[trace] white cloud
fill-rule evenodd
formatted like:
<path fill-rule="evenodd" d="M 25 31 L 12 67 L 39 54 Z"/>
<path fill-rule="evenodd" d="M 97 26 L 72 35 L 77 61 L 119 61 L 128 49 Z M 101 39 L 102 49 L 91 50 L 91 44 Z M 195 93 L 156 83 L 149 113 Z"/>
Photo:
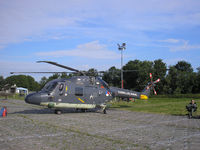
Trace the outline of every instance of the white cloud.
<path fill-rule="evenodd" d="M 174 43 L 177 43 L 181 41 L 179 39 L 175 39 L 171 38 L 169 39 L 163 40 L 159 40 L 159 42 Z"/>
<path fill-rule="evenodd" d="M 148 30 L 156 30 L 173 29 L 182 26 L 188 27 L 189 26 L 195 26 L 200 25 L 200 11 L 199 7 L 200 3 L 198 0 L 168 0 L 164 1 L 156 0 L 143 0 L 139 1 L 133 0 L 126 0 L 122 2 L 121 0 L 104 0 L 100 1 L 92 0 L 72 0 L 74 1 L 59 0 L 59 2 L 55 0 L 34 0 L 30 1 L 24 0 L 19 1 L 15 0 L 11 1 L 0 1 L 0 18 L 1 22 L 0 27 L 0 45 L 6 45 L 11 43 L 22 42 L 28 39 L 36 39 L 32 37 L 36 37 L 38 39 L 49 34 L 54 34 L 48 38 L 60 39 L 60 37 L 54 36 L 57 32 L 66 34 L 61 37 L 66 37 L 73 28 L 74 35 L 83 35 L 86 33 L 81 31 L 88 30 L 92 31 L 92 35 L 99 34 L 99 29 L 115 30 L 112 32 L 123 33 L 123 29 L 127 30 L 126 34 L 131 32 L 129 31 Z M 91 34 L 89 31 L 89 37 Z"/>
<path fill-rule="evenodd" d="M 195 49 L 200 49 L 200 45 L 193 45 L 189 44 L 189 41 L 183 40 L 179 42 L 178 45 L 172 46 L 169 47 L 171 52 L 184 51 L 189 51 Z"/>
<path fill-rule="evenodd" d="M 59 57 L 72 56 L 76 56 L 84 58 L 101 59 L 117 59 L 121 56 L 120 55 L 114 52 L 107 49 L 106 45 L 101 44 L 97 41 L 93 41 L 91 42 L 79 45 L 75 49 L 71 50 L 59 50 L 47 52 L 40 52 L 35 54 L 38 56 L 42 56 Z"/>
<path fill-rule="evenodd" d="M 155 41 L 161 43 L 160 45 L 159 43 L 159 46 L 164 47 L 170 48 L 168 49 L 172 52 L 183 51 L 188 51 L 196 49 L 200 49 L 200 45 L 197 45 L 189 44 L 189 41 L 188 40 L 180 39 L 168 38 L 170 39 L 160 40 Z"/>
<path fill-rule="evenodd" d="M 40 38 L 41 35 L 51 30 L 55 30 L 58 28 L 62 28 L 62 27 L 75 25 L 76 18 L 65 16 L 66 17 L 60 16 L 56 16 L 57 9 L 54 8 L 52 2 L 48 1 L 49 2 L 41 1 L 42 2 L 36 1 L 29 1 L 23 0 L 19 2 L 20 1 L 15 1 L 15 0 L 11 2 L 7 1 L 1 1 L 0 4 L 0 18 L 1 22 L 0 27 L 0 35 L 1 33 L 0 41 L 0 45 L 4 44 L 5 45 L 10 43 L 14 43 L 26 41 L 29 37 L 33 36 L 34 37 Z"/>

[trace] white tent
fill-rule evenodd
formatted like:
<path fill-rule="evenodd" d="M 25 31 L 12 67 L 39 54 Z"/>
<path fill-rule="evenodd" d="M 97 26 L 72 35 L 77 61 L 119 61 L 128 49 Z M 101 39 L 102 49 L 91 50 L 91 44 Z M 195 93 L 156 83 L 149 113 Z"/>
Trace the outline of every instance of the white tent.
<path fill-rule="evenodd" d="M 27 95 L 28 93 L 28 89 L 21 87 L 17 87 L 16 89 L 16 93 L 21 94 Z"/>

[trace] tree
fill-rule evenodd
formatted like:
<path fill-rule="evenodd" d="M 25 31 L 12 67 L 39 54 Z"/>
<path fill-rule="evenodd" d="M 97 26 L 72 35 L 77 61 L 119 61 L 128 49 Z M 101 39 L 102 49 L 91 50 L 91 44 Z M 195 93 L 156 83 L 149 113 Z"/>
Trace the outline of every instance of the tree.
<path fill-rule="evenodd" d="M 109 85 L 113 86 L 120 87 L 120 80 L 121 82 L 120 73 L 120 69 L 118 69 L 113 66 L 106 72 L 105 72 L 102 79 L 108 83 Z"/>
<path fill-rule="evenodd" d="M 0 90 L 4 87 L 5 83 L 5 81 L 3 77 L 4 76 L 0 76 Z"/>
<path fill-rule="evenodd" d="M 196 76 L 196 74 L 194 73 L 190 63 L 184 61 L 180 61 L 175 65 L 170 67 L 169 74 L 168 72 L 167 78 L 169 82 L 169 86 L 171 89 L 169 94 L 181 94 L 192 93 L 193 90 L 194 92 L 194 87 Z"/>
<path fill-rule="evenodd" d="M 27 88 L 31 91 L 35 91 L 39 90 L 39 86 L 40 87 L 38 83 L 34 80 L 34 78 L 30 76 L 20 75 L 16 75 L 8 77 L 5 79 L 5 81 L 6 83 L 12 85 L 16 84 L 18 88 L 19 87 L 22 87 Z"/>
<path fill-rule="evenodd" d="M 166 76 L 167 68 L 166 63 L 162 62 L 162 59 L 157 59 L 159 60 L 155 60 L 153 64 L 153 71 L 154 69 L 153 74 L 154 79 L 156 79 L 161 78 L 159 79 L 163 82 L 161 82 L 158 84 L 157 84 L 156 88 L 158 93 L 160 93 L 164 94 L 164 87 L 167 82 L 166 81 Z"/>
<path fill-rule="evenodd" d="M 191 72 L 189 73 L 193 72 L 193 68 L 192 68 L 191 64 L 185 61 L 179 61 L 174 67 L 178 70 L 184 72 Z"/>
<path fill-rule="evenodd" d="M 200 67 L 195 68 L 197 69 L 197 73 L 200 74 Z"/>
<path fill-rule="evenodd" d="M 135 60 L 133 61 L 129 61 L 123 68 L 123 70 L 134 70 L 131 72 L 124 72 L 124 77 L 125 87 L 129 89 L 137 90 L 141 90 L 144 89 L 145 85 L 149 82 L 149 73 L 152 72 L 153 68 L 153 62 L 149 61 L 143 61 Z"/>
<path fill-rule="evenodd" d="M 62 73 L 60 77 L 63 78 L 69 78 L 73 75 L 71 74 L 67 75 L 66 73 Z"/>
<path fill-rule="evenodd" d="M 92 68 L 90 69 L 86 72 L 87 77 L 88 76 L 98 76 L 98 71 L 96 69 Z"/>
<path fill-rule="evenodd" d="M 26 77 L 28 81 L 28 89 L 32 91 L 38 91 L 40 88 L 40 86 L 38 82 L 36 82 L 34 78 L 30 76 L 26 76 Z"/>
<path fill-rule="evenodd" d="M 168 90 L 167 94 L 173 94 L 177 87 L 177 78 L 178 80 L 177 75 L 177 70 L 174 66 L 170 66 L 169 69 L 169 71 L 167 77 L 166 76 L 167 81 L 167 85 L 169 89 Z"/>
<path fill-rule="evenodd" d="M 28 81 L 25 75 L 15 75 L 8 77 L 5 79 L 6 83 L 12 85 L 16 84 L 18 86 L 16 87 L 21 87 L 28 88 Z"/>
<path fill-rule="evenodd" d="M 140 63 L 139 77 L 138 84 L 139 89 L 137 90 L 141 90 L 139 91 L 143 90 L 146 85 L 150 82 L 150 78 L 149 74 L 152 73 L 153 69 L 153 62 L 149 61 L 144 61 Z"/>
<path fill-rule="evenodd" d="M 200 69 L 196 74 L 195 78 L 196 76 L 194 84 L 192 91 L 192 93 L 200 93 Z"/>
<path fill-rule="evenodd" d="M 54 74 L 47 79 L 47 83 L 48 82 L 52 80 L 60 78 L 60 75 L 57 73 Z"/>
<path fill-rule="evenodd" d="M 48 79 L 44 76 L 45 77 L 42 77 L 39 83 L 40 84 L 40 88 L 43 88 L 45 84 L 46 84 Z"/>
<path fill-rule="evenodd" d="M 140 67 L 140 63 L 142 63 L 138 60 L 133 60 L 135 61 L 129 61 L 123 68 L 123 70 L 136 70 L 133 72 L 124 72 L 124 86 L 125 88 L 137 90 L 138 89 L 138 85 L 139 71 L 141 69 Z"/>

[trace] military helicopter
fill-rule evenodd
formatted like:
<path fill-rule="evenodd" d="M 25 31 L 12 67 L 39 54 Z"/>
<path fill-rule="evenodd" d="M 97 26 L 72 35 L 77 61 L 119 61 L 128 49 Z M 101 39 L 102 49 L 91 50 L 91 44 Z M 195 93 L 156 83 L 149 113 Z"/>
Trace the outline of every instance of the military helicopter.
<path fill-rule="evenodd" d="M 55 109 L 55 114 L 61 114 L 63 108 L 72 108 L 79 109 L 85 111 L 88 109 L 92 109 L 101 110 L 106 115 L 106 103 L 113 99 L 114 97 L 127 98 L 148 99 L 149 94 L 151 89 L 154 89 L 155 84 L 161 80 L 159 79 L 153 82 L 152 79 L 152 74 L 150 74 L 151 82 L 146 86 L 142 92 L 138 92 L 120 88 L 114 87 L 109 87 L 107 83 L 99 77 L 89 76 L 85 76 L 85 72 L 66 66 L 50 61 L 37 61 L 40 63 L 46 63 L 54 65 L 63 68 L 67 69 L 76 73 L 82 74 L 82 76 L 74 76 L 70 78 L 66 79 L 67 78 L 56 79 L 49 82 L 41 89 L 41 91 L 29 94 L 25 98 L 25 102 L 31 104 L 39 105 L 44 106 Z"/>

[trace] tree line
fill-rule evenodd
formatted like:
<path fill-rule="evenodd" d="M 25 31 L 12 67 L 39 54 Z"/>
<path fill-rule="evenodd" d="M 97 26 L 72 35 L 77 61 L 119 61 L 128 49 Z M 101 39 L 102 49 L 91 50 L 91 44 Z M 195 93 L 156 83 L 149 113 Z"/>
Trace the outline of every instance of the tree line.
<path fill-rule="evenodd" d="M 177 64 L 167 67 L 166 63 L 165 63 L 160 59 L 153 61 L 148 61 L 132 60 L 123 66 L 124 84 L 124 88 L 139 91 L 143 90 L 145 86 L 150 82 L 149 73 L 153 73 L 153 79 L 155 80 L 159 78 L 162 80 L 155 87 L 158 94 L 191 94 L 200 93 L 200 66 L 195 73 L 190 63 L 185 61 L 181 61 L 177 62 Z M 22 75 L 16 75 L 10 76 L 4 79 L 1 75 L 0 78 L 0 90 L 7 84 L 11 85 L 15 84 L 19 87 L 27 88 L 31 91 L 37 91 L 41 89 L 48 81 L 59 78 L 69 78 L 73 76 L 79 74 L 54 74 L 48 78 L 42 77 L 38 83 L 34 78 L 30 76 Z M 106 72 L 101 72 L 102 78 L 104 80 L 111 86 L 120 87 L 121 83 L 121 70 L 112 65 Z M 93 76 L 98 76 L 99 72 L 93 68 L 85 72 L 86 75 Z"/>
<path fill-rule="evenodd" d="M 177 62 L 177 64 L 167 67 L 166 63 L 165 63 L 160 59 L 153 61 L 142 61 L 138 60 L 130 61 L 124 66 L 123 65 L 124 77 L 124 87 L 128 89 L 136 90 L 137 91 L 141 91 L 150 80 L 149 73 L 153 73 L 153 79 L 155 80 L 159 78 L 162 80 L 157 84 L 155 88 L 156 88 L 158 94 L 193 94 L 200 93 L 200 66 L 198 69 L 197 67 L 197 72 L 194 72 L 193 68 L 192 68 L 191 64 L 185 61 L 181 61 Z M 120 72 L 121 70 L 114 67 L 112 67 L 104 74 L 103 79 L 106 81 L 111 85 L 120 87 Z"/>

